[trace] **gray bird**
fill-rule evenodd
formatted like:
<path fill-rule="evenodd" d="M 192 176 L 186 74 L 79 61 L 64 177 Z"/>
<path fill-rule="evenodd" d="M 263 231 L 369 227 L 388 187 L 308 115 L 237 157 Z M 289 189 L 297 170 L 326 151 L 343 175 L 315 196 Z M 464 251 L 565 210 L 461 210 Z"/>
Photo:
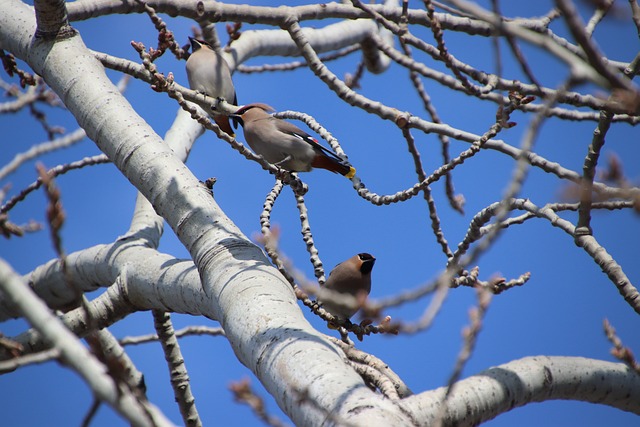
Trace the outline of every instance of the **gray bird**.
<path fill-rule="evenodd" d="M 317 140 L 296 126 L 286 121 L 273 117 L 268 113 L 275 110 L 270 106 L 262 103 L 253 103 L 241 107 L 234 116 L 239 118 L 244 131 L 244 135 L 248 144 L 256 154 L 261 155 L 269 162 L 290 171 L 307 172 L 315 168 L 321 168 L 352 178 L 355 174 L 355 168 L 351 167 L 330 150 L 319 144 Z"/>
<path fill-rule="evenodd" d="M 331 271 L 329 276 L 323 287 L 339 293 L 348 294 L 357 297 L 359 293 L 364 293 L 368 296 L 371 289 L 371 272 L 376 260 L 370 253 L 360 253 L 339 264 Z M 358 311 L 358 308 L 353 309 L 336 304 L 330 301 L 320 301 L 325 309 L 342 321 L 349 319 Z"/>
<path fill-rule="evenodd" d="M 206 42 L 190 37 L 189 38 L 192 48 L 192 52 L 186 63 L 186 71 L 190 88 L 211 97 L 215 98 L 222 97 L 228 102 L 237 105 L 237 99 L 235 90 L 228 65 L 222 56 Z M 236 135 L 231 128 L 228 116 L 214 114 L 212 117 L 216 123 L 223 131 L 232 136 Z M 234 127 L 237 127 L 237 120 L 234 120 Z"/>

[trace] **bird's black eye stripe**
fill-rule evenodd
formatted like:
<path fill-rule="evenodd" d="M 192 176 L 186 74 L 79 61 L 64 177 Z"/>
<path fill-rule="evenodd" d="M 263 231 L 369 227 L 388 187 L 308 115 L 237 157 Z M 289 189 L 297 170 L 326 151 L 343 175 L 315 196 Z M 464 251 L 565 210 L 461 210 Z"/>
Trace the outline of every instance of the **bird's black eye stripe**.
<path fill-rule="evenodd" d="M 359 253 L 358 256 L 360 259 L 360 260 L 364 261 L 374 259 L 374 258 L 371 254 L 367 253 Z"/>

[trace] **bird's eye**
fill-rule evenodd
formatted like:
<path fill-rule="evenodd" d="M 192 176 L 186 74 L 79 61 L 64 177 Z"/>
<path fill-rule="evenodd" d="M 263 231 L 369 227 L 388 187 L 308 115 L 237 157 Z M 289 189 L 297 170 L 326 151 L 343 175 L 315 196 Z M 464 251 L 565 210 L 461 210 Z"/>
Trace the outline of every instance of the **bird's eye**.
<path fill-rule="evenodd" d="M 374 258 L 371 254 L 367 253 L 359 253 L 358 256 L 362 261 L 374 259 Z"/>

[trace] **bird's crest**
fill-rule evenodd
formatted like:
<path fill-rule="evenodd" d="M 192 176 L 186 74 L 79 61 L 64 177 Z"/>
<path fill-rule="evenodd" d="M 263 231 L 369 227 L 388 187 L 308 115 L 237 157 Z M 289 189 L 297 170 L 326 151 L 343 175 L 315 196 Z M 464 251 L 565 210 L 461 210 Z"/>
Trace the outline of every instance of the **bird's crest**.
<path fill-rule="evenodd" d="M 235 115 L 241 115 L 243 114 L 250 109 L 255 108 L 259 108 L 265 111 L 266 112 L 274 112 L 275 110 L 274 108 L 267 104 L 261 103 L 253 103 L 242 106 L 239 110 L 236 111 Z"/>

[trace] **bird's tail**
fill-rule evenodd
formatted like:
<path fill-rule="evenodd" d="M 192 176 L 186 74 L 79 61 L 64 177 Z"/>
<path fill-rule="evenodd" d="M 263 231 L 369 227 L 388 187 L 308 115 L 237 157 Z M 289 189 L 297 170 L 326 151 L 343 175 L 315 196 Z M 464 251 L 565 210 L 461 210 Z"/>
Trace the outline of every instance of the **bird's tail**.
<path fill-rule="evenodd" d="M 229 121 L 229 117 L 224 115 L 215 115 L 214 118 L 215 123 L 219 126 L 222 131 L 233 137 L 235 137 L 235 133 L 232 129 Z"/>
<path fill-rule="evenodd" d="M 355 175 L 356 169 L 341 161 L 325 155 L 317 155 L 312 162 L 312 167 L 317 168 L 325 169 L 335 173 L 338 173 L 350 179 Z"/>

